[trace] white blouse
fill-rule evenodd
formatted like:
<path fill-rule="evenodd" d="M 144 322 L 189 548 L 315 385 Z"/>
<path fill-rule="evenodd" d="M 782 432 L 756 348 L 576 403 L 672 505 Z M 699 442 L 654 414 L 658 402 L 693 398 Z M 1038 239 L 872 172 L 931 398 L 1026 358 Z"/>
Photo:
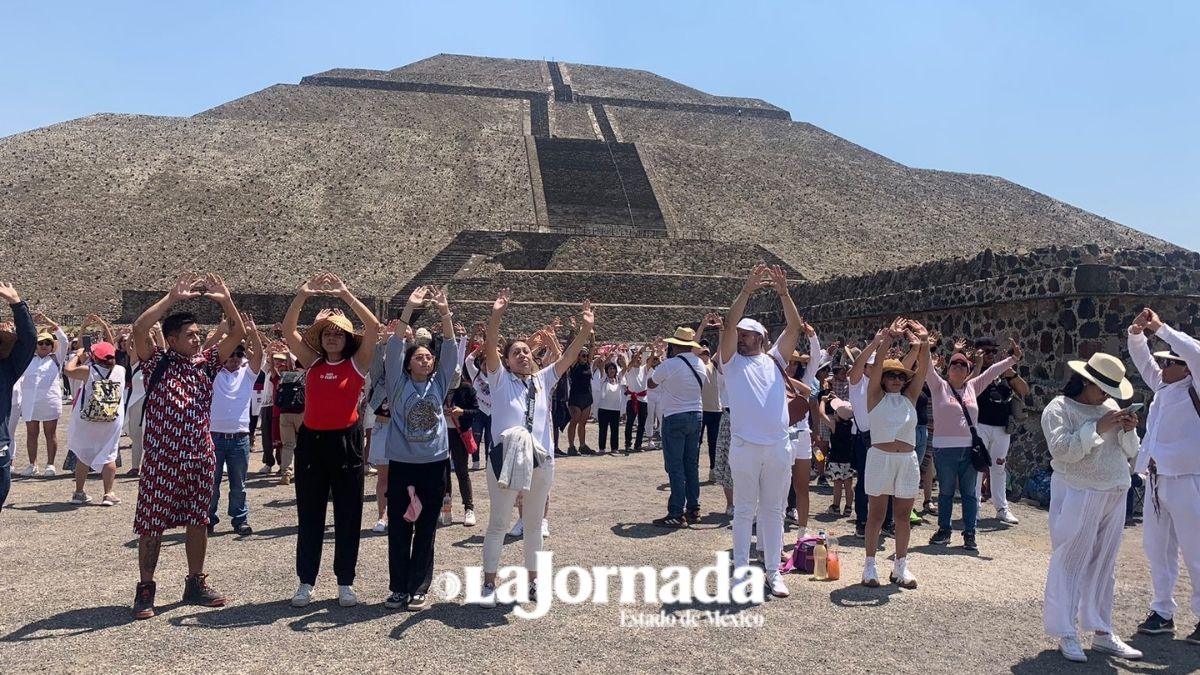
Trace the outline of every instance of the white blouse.
<path fill-rule="evenodd" d="M 1054 472 L 1074 488 L 1094 490 L 1127 490 L 1131 484 L 1129 460 L 1138 454 L 1139 440 L 1136 431 L 1126 432 L 1119 426 L 1102 434 L 1097 433 L 1097 422 L 1105 414 L 1120 408 L 1111 398 L 1099 405 L 1084 405 L 1060 394 L 1047 405 L 1042 416 L 1042 427 L 1052 459 L 1051 466 Z"/>

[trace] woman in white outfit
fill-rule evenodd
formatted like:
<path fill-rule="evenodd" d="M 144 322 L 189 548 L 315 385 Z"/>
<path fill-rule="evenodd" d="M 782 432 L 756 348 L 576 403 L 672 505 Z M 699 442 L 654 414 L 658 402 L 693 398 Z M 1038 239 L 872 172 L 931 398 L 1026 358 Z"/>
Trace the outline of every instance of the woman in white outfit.
<path fill-rule="evenodd" d="M 104 490 L 102 504 L 110 507 L 122 502 L 113 492 L 119 444 L 125 412 L 125 369 L 116 364 L 116 349 L 110 342 L 99 342 L 92 345 L 90 354 L 80 351 L 68 362 L 65 371 L 70 378 L 82 382 L 74 402 L 68 437 L 68 448 L 77 458 L 75 469 L 75 492 L 70 501 L 76 504 L 88 504 L 92 501 L 84 489 L 89 470 L 100 471 Z M 94 383 L 98 380 L 108 380 L 119 383 L 119 401 L 114 421 L 92 421 L 83 419 L 82 414 L 94 392 Z"/>
<path fill-rule="evenodd" d="M 930 368 L 928 332 L 919 322 L 898 317 L 890 327 L 880 331 L 863 353 L 884 354 L 895 339 L 907 336 L 912 349 L 917 351 L 917 371 L 908 370 L 900 360 L 875 358 L 869 367 L 869 380 L 872 384 L 867 393 L 867 403 L 871 432 L 871 445 L 866 456 L 864 486 L 868 499 L 865 545 L 866 555 L 862 584 L 869 587 L 879 587 L 875 556 L 889 501 L 893 498 L 895 514 L 908 514 L 920 492 L 920 469 L 916 454 L 917 400 L 920 396 Z M 895 561 L 890 581 L 905 589 L 917 589 L 917 579 L 906 566 L 911 524 L 907 517 L 896 517 L 895 522 Z"/>
<path fill-rule="evenodd" d="M 58 450 L 57 435 L 57 425 L 62 413 L 62 385 L 61 372 L 66 361 L 69 341 L 59 326 L 40 313 L 34 316 L 35 322 L 45 327 L 38 335 L 34 357 L 20 379 L 15 393 L 20 405 L 13 408 L 14 421 L 18 414 L 26 422 L 28 463 L 23 475 L 32 476 L 37 474 L 37 456 L 39 431 L 44 432 L 47 450 L 45 476 L 52 477 L 56 475 L 55 460 Z"/>
<path fill-rule="evenodd" d="M 143 452 L 144 422 L 143 406 L 146 393 L 145 378 L 142 373 L 143 365 L 139 358 L 137 349 L 130 349 L 132 375 L 132 384 L 128 397 L 125 413 L 125 430 L 131 441 L 131 468 L 125 475 L 132 477 L 139 476 Z M 157 323 L 150 330 L 149 340 L 153 343 L 151 352 L 156 345 L 166 350 L 166 343 L 161 331 L 161 325 Z"/>
<path fill-rule="evenodd" d="M 1126 494 L 1130 486 L 1129 460 L 1138 454 L 1137 414 L 1120 408 L 1114 399 L 1127 400 L 1133 395 L 1133 387 L 1125 377 L 1125 367 L 1118 358 L 1098 352 L 1087 361 L 1069 361 L 1069 367 L 1075 371 L 1060 394 L 1047 405 L 1041 418 L 1042 427 L 1052 459 L 1051 500 L 1049 523 L 1052 551 L 1045 588 L 1044 625 L 1046 634 L 1059 640 L 1060 651 L 1066 659 L 1078 662 L 1087 661 L 1076 631 L 1094 631 L 1092 649 L 1134 660 L 1143 655 L 1112 634 L 1112 615 L 1116 560 L 1123 530 Z"/>
<path fill-rule="evenodd" d="M 486 476 L 489 495 L 490 513 L 483 549 L 484 586 L 481 593 L 480 606 L 492 607 L 496 605 L 495 583 L 503 545 L 513 506 L 519 496 L 523 496 L 524 562 L 529 575 L 529 600 L 536 600 L 536 556 L 542 545 L 541 528 L 553 479 L 554 469 L 551 434 L 550 391 L 575 362 L 592 332 L 594 317 L 589 300 L 582 303 L 582 326 L 564 353 L 553 363 L 535 372 L 533 354 L 528 342 L 518 339 L 510 340 L 502 352 L 498 349 L 501 320 L 512 298 L 507 288 L 498 294 L 486 330 L 483 349 L 487 377 L 492 398 L 492 437 L 494 445 L 490 448 Z M 504 474 L 504 450 L 502 440 L 504 432 L 521 427 L 527 429 L 534 442 L 534 458 L 541 458 L 532 471 L 532 477 L 527 490 L 499 486 L 499 477 Z"/>

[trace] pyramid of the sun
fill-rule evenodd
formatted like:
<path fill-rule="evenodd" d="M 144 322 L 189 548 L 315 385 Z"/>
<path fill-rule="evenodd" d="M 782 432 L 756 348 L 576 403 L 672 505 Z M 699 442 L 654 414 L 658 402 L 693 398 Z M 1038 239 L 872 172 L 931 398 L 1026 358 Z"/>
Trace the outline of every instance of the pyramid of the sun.
<path fill-rule="evenodd" d="M 382 310 L 414 283 L 450 283 L 452 295 L 479 311 L 497 287 L 513 286 L 530 314 L 560 313 L 586 295 L 605 306 L 614 334 L 654 331 L 729 301 L 746 266 L 760 259 L 785 262 L 801 279 L 820 280 L 847 273 L 869 273 L 946 258 L 1088 243 L 1114 248 L 1172 249 L 1159 240 L 997 177 L 909 168 L 821 130 L 762 100 L 710 95 L 645 71 L 563 63 L 440 55 L 392 71 L 335 69 L 304 78 L 299 85 L 276 85 L 188 118 L 100 114 L 0 139 L 0 221 L 6 234 L 0 248 L 11 275 L 38 306 L 61 316 L 100 311 L 130 315 L 183 269 L 218 269 L 238 292 L 256 293 L 259 311 L 272 314 L 306 274 L 321 268 L 336 271 Z"/>

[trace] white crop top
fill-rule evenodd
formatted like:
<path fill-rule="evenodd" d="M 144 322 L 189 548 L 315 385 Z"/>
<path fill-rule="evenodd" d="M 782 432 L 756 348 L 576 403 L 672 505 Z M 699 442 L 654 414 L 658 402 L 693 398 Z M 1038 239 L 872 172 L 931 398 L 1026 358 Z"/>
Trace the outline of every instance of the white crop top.
<path fill-rule="evenodd" d="M 871 441 L 873 445 L 895 441 L 901 441 L 915 447 L 917 419 L 917 412 L 913 403 L 908 397 L 900 393 L 885 393 L 885 395 L 869 413 Z"/>

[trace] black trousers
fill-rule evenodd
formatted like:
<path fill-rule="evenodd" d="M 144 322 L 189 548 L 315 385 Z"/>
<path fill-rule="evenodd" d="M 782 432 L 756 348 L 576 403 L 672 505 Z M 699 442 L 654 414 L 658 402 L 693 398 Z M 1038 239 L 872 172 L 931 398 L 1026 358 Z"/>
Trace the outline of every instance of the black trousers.
<path fill-rule="evenodd" d="M 388 523 L 389 590 L 394 593 L 426 594 L 432 581 L 435 538 L 438 518 L 447 484 L 448 460 L 419 464 L 390 461 L 388 477 Z M 403 518 L 411 502 L 408 490 L 409 486 L 413 489 L 423 508 L 414 524 Z"/>
<path fill-rule="evenodd" d="M 702 430 L 701 432 L 702 440 L 707 439 L 708 452 L 710 460 L 710 469 L 714 468 L 716 455 L 717 441 L 723 411 L 704 411 L 702 417 Z"/>
<path fill-rule="evenodd" d="M 355 578 L 362 518 L 364 488 L 363 435 L 361 423 L 347 429 L 330 431 L 315 431 L 302 426 L 299 430 L 295 452 L 295 489 L 297 502 L 298 530 L 296 549 L 296 571 L 301 583 L 315 584 L 319 569 L 324 536 L 327 504 L 332 492 L 335 539 L 334 570 L 338 585 L 351 585 Z"/>
<path fill-rule="evenodd" d="M 462 442 L 460 433 L 451 428 L 448 433 L 449 448 L 452 460 L 446 466 L 444 479 L 446 496 L 452 496 L 452 485 L 450 481 L 451 463 L 459 487 L 464 509 L 469 510 L 474 510 L 473 499 L 473 493 L 468 464 L 470 457 L 465 446 Z"/>
<path fill-rule="evenodd" d="M 648 405 L 645 400 L 639 401 L 639 410 L 635 416 L 633 410 L 633 400 L 628 400 L 626 406 L 625 443 L 627 448 L 641 449 L 648 415 Z M 637 423 L 636 445 L 632 439 L 633 437 L 632 432 L 635 419 Z"/>
<path fill-rule="evenodd" d="M 261 445 L 263 455 L 263 463 L 268 466 L 273 466 L 277 463 L 274 456 L 273 443 L 273 406 L 263 406 L 260 410 L 260 415 L 258 416 L 262 422 Z M 253 424 L 252 426 L 251 436 L 253 437 Z"/>
<path fill-rule="evenodd" d="M 620 425 L 620 411 L 600 408 L 597 412 L 599 427 L 599 451 L 606 451 L 606 439 L 610 439 L 611 444 L 611 448 L 614 452 L 618 450 L 618 429 Z"/>

